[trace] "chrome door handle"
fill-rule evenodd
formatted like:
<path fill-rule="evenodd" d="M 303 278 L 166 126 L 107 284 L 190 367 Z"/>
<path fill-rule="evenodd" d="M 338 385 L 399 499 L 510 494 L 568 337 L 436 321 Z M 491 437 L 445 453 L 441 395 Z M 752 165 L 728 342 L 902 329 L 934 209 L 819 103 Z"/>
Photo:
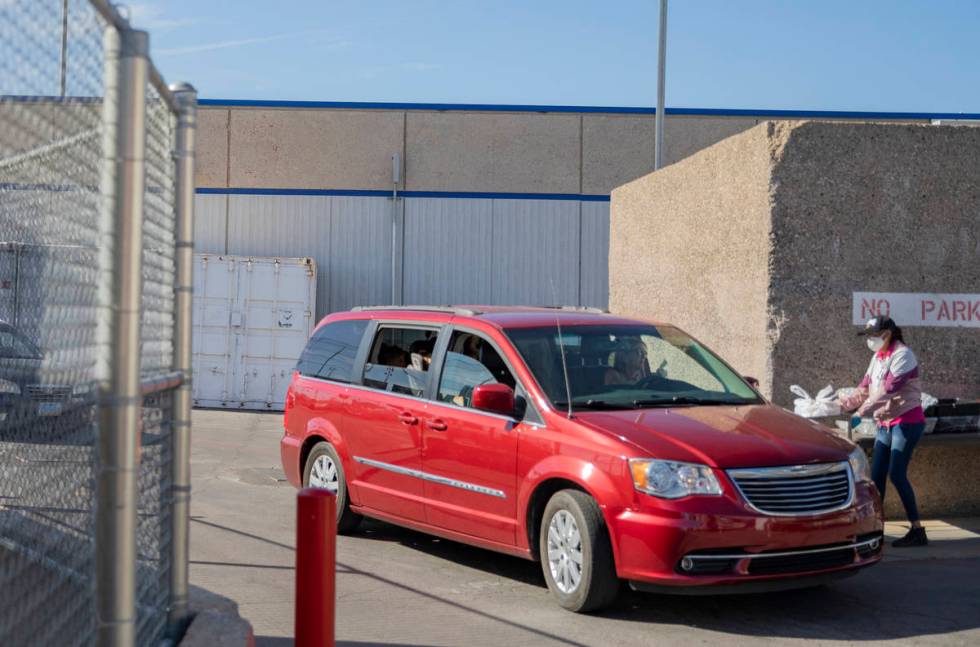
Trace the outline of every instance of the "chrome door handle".
<path fill-rule="evenodd" d="M 430 421 L 426 424 L 429 428 L 435 431 L 445 431 L 447 428 L 447 424 L 443 421 L 438 419 L 436 420 Z"/>

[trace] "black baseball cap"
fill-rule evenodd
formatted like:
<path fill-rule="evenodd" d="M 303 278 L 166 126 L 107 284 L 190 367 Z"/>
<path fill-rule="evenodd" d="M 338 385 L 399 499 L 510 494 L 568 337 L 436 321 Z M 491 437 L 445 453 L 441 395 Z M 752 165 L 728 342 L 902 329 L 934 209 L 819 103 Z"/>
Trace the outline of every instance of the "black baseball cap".
<path fill-rule="evenodd" d="M 893 331 L 897 329 L 897 326 L 893 320 L 887 316 L 878 316 L 867 321 L 864 330 L 857 332 L 858 336 L 875 335 L 879 334 L 885 331 Z"/>

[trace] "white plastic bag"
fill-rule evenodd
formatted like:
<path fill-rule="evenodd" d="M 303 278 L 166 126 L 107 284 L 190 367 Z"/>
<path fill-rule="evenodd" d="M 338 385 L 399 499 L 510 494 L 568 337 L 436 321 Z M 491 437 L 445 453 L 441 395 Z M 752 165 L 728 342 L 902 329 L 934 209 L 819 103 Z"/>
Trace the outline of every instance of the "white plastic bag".
<path fill-rule="evenodd" d="M 792 385 L 789 390 L 800 397 L 794 400 L 794 413 L 802 417 L 811 418 L 826 417 L 840 415 L 841 409 L 835 398 L 835 392 L 832 386 L 828 385 L 819 391 L 815 397 L 811 397 L 803 388 L 797 385 Z"/>
<path fill-rule="evenodd" d="M 938 403 L 938 399 L 928 394 L 923 392 L 921 395 L 921 405 L 923 409 L 927 409 L 932 406 Z"/>

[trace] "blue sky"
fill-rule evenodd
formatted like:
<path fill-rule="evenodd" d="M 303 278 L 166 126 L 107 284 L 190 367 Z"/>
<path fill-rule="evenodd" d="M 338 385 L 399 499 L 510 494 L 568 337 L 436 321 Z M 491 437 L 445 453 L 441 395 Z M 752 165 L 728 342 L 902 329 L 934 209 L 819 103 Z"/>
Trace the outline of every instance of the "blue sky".
<path fill-rule="evenodd" d="M 153 56 L 167 79 L 193 81 L 204 98 L 650 106 L 655 105 L 658 0 L 494 0 L 364 0 L 341 2 L 325 0 L 156 0 L 129 4 L 134 25 L 150 30 Z M 669 13 L 666 104 L 670 107 L 980 112 L 980 0 L 671 0 Z"/>

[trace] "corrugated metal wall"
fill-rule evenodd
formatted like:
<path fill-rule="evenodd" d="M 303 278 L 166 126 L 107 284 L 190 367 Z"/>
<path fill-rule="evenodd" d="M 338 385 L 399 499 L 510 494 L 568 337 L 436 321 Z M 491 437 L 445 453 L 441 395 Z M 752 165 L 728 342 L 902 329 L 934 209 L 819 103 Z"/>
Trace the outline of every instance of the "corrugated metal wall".
<path fill-rule="evenodd" d="M 358 305 L 387 304 L 392 302 L 392 237 L 397 235 L 396 262 L 401 262 L 401 302 L 417 304 L 464 303 L 607 306 L 609 203 L 566 200 L 439 198 L 411 198 L 395 203 L 384 197 L 225 195 L 197 195 L 196 204 L 195 248 L 198 252 L 236 255 L 313 257 L 318 265 L 317 317 Z M 392 224 L 397 212 L 398 226 Z"/>

